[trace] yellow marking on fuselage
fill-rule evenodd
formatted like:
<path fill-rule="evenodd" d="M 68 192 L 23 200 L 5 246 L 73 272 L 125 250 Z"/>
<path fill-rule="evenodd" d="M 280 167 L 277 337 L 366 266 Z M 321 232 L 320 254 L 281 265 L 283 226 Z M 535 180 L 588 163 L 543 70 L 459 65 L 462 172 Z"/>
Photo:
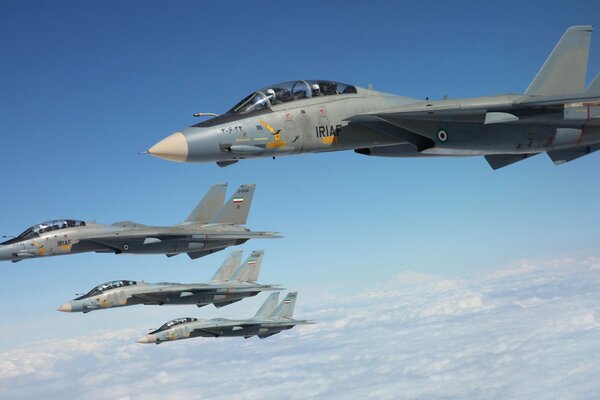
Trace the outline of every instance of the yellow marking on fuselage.
<path fill-rule="evenodd" d="M 166 335 L 168 339 L 172 340 L 176 340 L 177 338 L 177 336 L 175 332 L 170 332 Z"/>
<path fill-rule="evenodd" d="M 286 142 L 280 141 L 275 141 L 267 144 L 267 148 L 271 149 L 272 148 L 278 148 L 286 146 Z"/>
<path fill-rule="evenodd" d="M 264 121 L 263 120 L 259 120 L 260 123 L 272 133 L 275 133 L 276 131 L 276 130 Z"/>
<path fill-rule="evenodd" d="M 262 120 L 259 120 L 260 123 L 271 132 L 274 140 L 273 142 L 267 143 L 267 148 L 269 149 L 285 147 L 287 145 L 285 141 L 281 141 L 281 135 L 280 131 L 277 131 L 272 127 L 268 124 Z M 255 139 L 258 140 L 260 139 Z"/>
<path fill-rule="evenodd" d="M 237 141 L 235 142 L 246 142 L 251 140 L 248 138 L 240 138 L 235 140 Z"/>
<path fill-rule="evenodd" d="M 265 141 L 269 139 L 265 137 L 260 137 L 262 138 L 255 138 L 256 141 Z"/>
<path fill-rule="evenodd" d="M 37 254 L 40 255 L 44 255 L 46 254 L 46 250 L 42 247 L 44 246 L 37 243 L 33 240 L 31 240 L 32 244 L 36 247 L 38 248 L 38 250 Z"/>
<path fill-rule="evenodd" d="M 335 136 L 327 136 L 322 138 L 322 143 L 325 144 L 332 144 L 338 141 L 337 137 Z"/>

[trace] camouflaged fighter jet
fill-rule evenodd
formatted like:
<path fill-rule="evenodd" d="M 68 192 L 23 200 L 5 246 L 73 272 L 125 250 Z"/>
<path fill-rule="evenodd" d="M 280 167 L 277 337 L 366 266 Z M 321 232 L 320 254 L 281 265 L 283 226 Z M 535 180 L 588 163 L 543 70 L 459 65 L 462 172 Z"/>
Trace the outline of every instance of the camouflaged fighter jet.
<path fill-rule="evenodd" d="M 252 93 L 224 114 L 198 113 L 194 116 L 216 116 L 170 135 L 146 151 L 155 157 L 182 162 L 201 162 L 216 161 L 219 166 L 226 166 L 244 159 L 353 149 L 359 154 L 387 157 L 457 156 L 484 156 L 494 170 L 543 152 L 556 164 L 567 162 L 600 149 L 600 74 L 584 89 L 592 26 L 574 26 L 567 30 L 524 93 L 474 98 L 431 101 L 399 96 L 327 80 L 300 80 L 271 85 Z"/>
<path fill-rule="evenodd" d="M 244 298 L 254 296 L 262 291 L 283 290 L 277 285 L 256 284 L 262 262 L 264 251 L 253 251 L 244 263 L 240 265 L 242 251 L 235 251 L 231 253 L 214 275 L 209 283 L 195 284 L 165 283 L 149 283 L 124 280 L 114 281 L 96 286 L 86 294 L 64 304 L 57 310 L 65 312 L 81 312 L 86 313 L 96 310 L 141 304 L 148 305 L 196 305 L 200 307 L 211 304 L 218 308 L 240 301 Z"/>
<path fill-rule="evenodd" d="M 290 292 L 278 306 L 279 292 L 271 293 L 253 318 L 240 320 L 232 320 L 220 318 L 204 320 L 191 317 L 175 319 L 164 324 L 158 329 L 151 332 L 138 340 L 138 343 L 152 343 L 159 344 L 163 342 L 198 337 L 242 336 L 246 339 L 256 335 L 261 339 L 274 335 L 284 330 L 290 329 L 297 325 L 314 324 L 311 320 L 296 320 L 292 318 L 297 292 Z"/>
<path fill-rule="evenodd" d="M 89 222 L 63 219 L 46 222 L 32 226 L 19 235 L 0 244 L 0 260 L 9 260 L 16 262 L 30 258 L 89 252 L 124 254 L 164 254 L 169 257 L 184 253 L 194 259 L 222 250 L 229 246 L 242 244 L 252 238 L 275 238 L 280 237 L 271 232 L 253 232 L 242 226 L 246 223 L 256 185 L 241 185 L 227 202 L 223 204 L 227 184 L 214 185 L 183 223 L 165 227 L 150 226 L 128 221 L 105 225 Z"/>

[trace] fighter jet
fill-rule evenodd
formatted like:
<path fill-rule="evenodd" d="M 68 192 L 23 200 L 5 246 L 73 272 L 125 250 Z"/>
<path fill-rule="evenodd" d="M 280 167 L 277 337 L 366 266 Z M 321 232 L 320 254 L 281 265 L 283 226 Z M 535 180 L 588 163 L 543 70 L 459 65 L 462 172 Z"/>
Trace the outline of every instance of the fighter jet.
<path fill-rule="evenodd" d="M 94 222 L 63 219 L 40 223 L 29 228 L 19 235 L 0 244 L 0 260 L 9 260 L 16 262 L 29 258 L 53 256 L 86 252 L 125 254 L 164 254 L 170 257 L 185 252 L 193 260 L 221 250 L 229 246 L 242 244 L 252 238 L 274 238 L 281 237 L 272 232 L 253 232 L 242 226 L 246 223 L 255 188 L 253 184 L 240 186 L 231 198 L 223 205 L 227 184 L 219 184 L 213 186 L 184 222 L 172 226 L 162 227 L 144 225 L 130 221 L 118 222 L 108 225 L 98 224 Z"/>
<path fill-rule="evenodd" d="M 362 155 L 389 157 L 484 156 L 494 170 L 543 152 L 556 164 L 567 162 L 600 149 L 600 73 L 584 90 L 592 26 L 573 26 L 567 30 L 524 93 L 462 99 L 424 100 L 400 96 L 328 80 L 296 80 L 267 86 L 250 94 L 224 114 L 200 113 L 194 115 L 204 117 L 210 115 L 215 117 L 176 132 L 151 147 L 147 153 L 160 158 L 181 162 L 203 162 L 216 161 L 219 166 L 227 166 L 244 159 L 352 149 Z"/>
<path fill-rule="evenodd" d="M 139 304 L 152 305 L 190 305 L 194 304 L 200 307 L 211 304 L 218 308 L 240 301 L 244 298 L 254 296 L 262 291 L 283 290 L 277 285 L 256 284 L 262 262 L 264 251 L 253 251 L 244 263 L 240 265 L 242 251 L 236 251 L 232 252 L 213 276 L 210 283 L 194 284 L 166 283 L 149 283 L 126 280 L 113 281 L 96 286 L 86 294 L 66 303 L 57 309 L 58 311 L 87 313 L 91 311 Z"/>
<path fill-rule="evenodd" d="M 297 292 L 290 292 L 278 306 L 279 292 L 270 294 L 253 318 L 240 320 L 232 320 L 220 318 L 205 320 L 189 317 L 172 320 L 164 324 L 158 329 L 153 331 L 139 339 L 137 343 L 152 343 L 159 344 L 163 342 L 198 337 L 242 336 L 246 339 L 256 335 L 261 339 L 274 335 L 284 330 L 290 329 L 297 325 L 314 324 L 311 320 L 296 320 L 292 318 Z"/>

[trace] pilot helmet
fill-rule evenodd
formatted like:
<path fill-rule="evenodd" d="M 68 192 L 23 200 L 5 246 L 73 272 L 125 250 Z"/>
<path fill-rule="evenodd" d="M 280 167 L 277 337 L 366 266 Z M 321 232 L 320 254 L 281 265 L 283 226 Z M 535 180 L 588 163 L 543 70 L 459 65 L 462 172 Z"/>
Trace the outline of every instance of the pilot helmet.
<path fill-rule="evenodd" d="M 312 93 L 315 94 L 319 94 L 320 92 L 320 88 L 318 84 L 316 83 L 314 83 L 311 88 L 312 89 Z"/>
<path fill-rule="evenodd" d="M 272 89 L 268 89 L 266 93 L 267 93 L 267 97 L 270 99 L 274 99 L 275 97 L 275 91 Z"/>

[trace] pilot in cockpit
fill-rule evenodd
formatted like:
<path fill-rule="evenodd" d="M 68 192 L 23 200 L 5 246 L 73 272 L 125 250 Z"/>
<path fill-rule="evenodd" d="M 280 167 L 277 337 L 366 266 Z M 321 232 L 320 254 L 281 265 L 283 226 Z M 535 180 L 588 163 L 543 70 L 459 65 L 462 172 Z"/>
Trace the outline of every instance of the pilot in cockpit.
<path fill-rule="evenodd" d="M 313 97 L 319 96 L 321 95 L 320 90 L 320 88 L 318 84 L 316 83 L 314 84 L 313 84 L 311 88 L 312 96 Z"/>
<path fill-rule="evenodd" d="M 275 91 L 271 88 L 270 88 L 266 91 L 267 97 L 268 99 L 271 104 L 274 105 L 278 103 L 278 100 L 276 99 L 276 95 Z"/>

